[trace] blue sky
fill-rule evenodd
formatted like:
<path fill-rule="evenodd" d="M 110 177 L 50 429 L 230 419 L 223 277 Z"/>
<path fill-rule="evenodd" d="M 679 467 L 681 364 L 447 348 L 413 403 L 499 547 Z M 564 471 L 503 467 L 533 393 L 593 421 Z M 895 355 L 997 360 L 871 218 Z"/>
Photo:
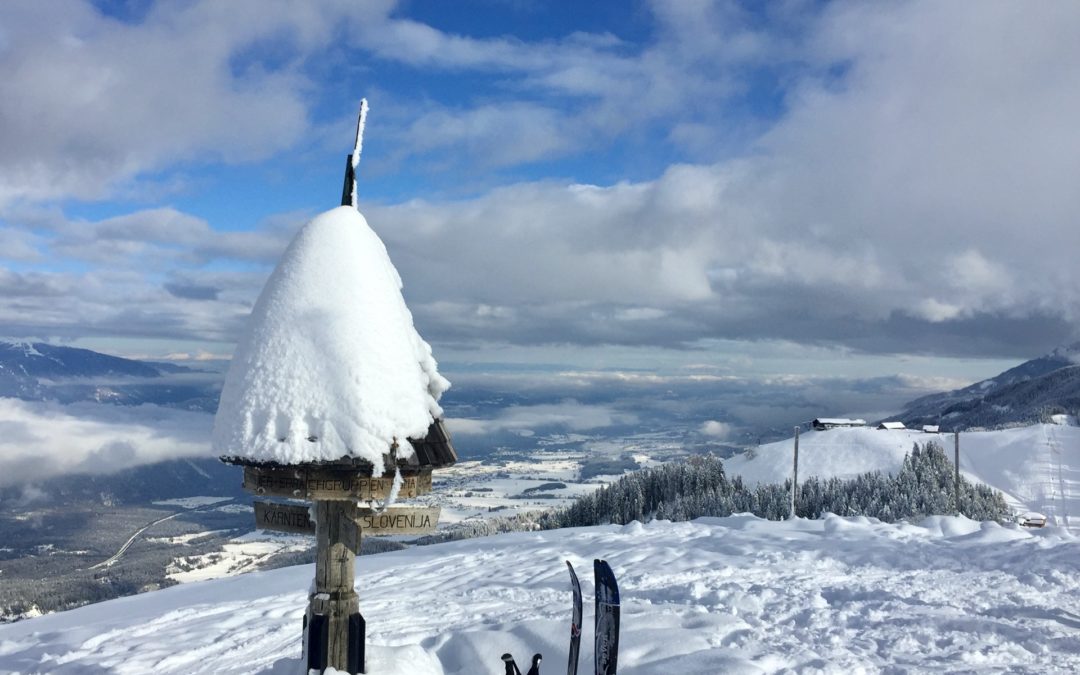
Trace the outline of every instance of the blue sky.
<path fill-rule="evenodd" d="M 0 335 L 61 341 L 137 357 L 225 355 L 278 255 L 304 220 L 336 203 L 359 98 L 372 104 L 360 173 L 360 208 L 388 246 L 421 332 L 447 365 L 683 373 L 702 370 L 747 377 L 909 377 L 910 394 L 963 384 L 1080 337 L 1079 211 L 1080 118 L 1080 11 L 1074 3 L 989 3 L 888 2 L 534 2 L 529 0 L 257 2 L 71 2 L 0 4 Z"/>

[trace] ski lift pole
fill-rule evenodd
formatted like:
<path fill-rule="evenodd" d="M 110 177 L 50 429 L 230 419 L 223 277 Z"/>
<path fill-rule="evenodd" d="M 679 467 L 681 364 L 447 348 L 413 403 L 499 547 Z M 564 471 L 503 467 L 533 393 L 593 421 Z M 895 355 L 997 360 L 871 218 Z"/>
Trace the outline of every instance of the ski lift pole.
<path fill-rule="evenodd" d="M 793 465 L 792 485 L 790 495 L 790 504 L 789 519 L 794 519 L 796 516 L 796 496 L 798 484 L 798 462 L 800 426 L 794 427 L 794 442 Z"/>
<path fill-rule="evenodd" d="M 959 430 L 954 433 L 954 489 L 956 516 L 961 515 L 960 480 L 960 441 Z"/>

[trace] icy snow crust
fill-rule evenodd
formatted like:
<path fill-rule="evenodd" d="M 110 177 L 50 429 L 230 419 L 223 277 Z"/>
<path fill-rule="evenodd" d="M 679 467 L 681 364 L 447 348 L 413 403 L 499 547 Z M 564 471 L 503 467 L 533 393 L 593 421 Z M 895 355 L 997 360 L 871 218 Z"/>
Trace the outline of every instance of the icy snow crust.
<path fill-rule="evenodd" d="M 223 389 L 213 435 L 214 451 L 223 456 L 284 464 L 337 460 L 349 456 L 374 463 L 376 475 L 383 472 L 383 456 L 397 440 L 401 457 L 412 451 L 406 439 L 424 437 L 431 422 L 443 414 L 437 400 L 450 384 L 439 375 L 429 345 L 418 335 L 401 293 L 402 284 L 382 242 L 356 209 L 340 206 L 317 216 L 297 234 L 266 284 L 250 316 L 246 332 L 238 344 Z"/>
<path fill-rule="evenodd" d="M 739 515 L 684 523 L 660 522 L 511 534 L 361 557 L 356 562 L 356 583 L 368 629 L 368 675 L 495 675 L 504 672 L 499 656 L 510 651 L 521 666 L 536 652 L 544 654 L 543 673 L 559 673 L 566 659 L 571 615 L 570 581 L 563 560 L 570 559 L 580 575 L 585 597 L 579 673 L 593 672 L 593 558 L 607 558 L 619 580 L 623 608 L 618 672 L 628 675 L 713 675 L 719 673 L 1080 673 L 1080 541 L 1059 527 L 1033 530 L 950 517 L 932 517 L 919 524 L 883 524 L 870 519 L 829 516 L 824 519 L 775 522 Z M 0 626 L 0 672 L 73 674 L 112 673 L 279 675 L 302 673 L 301 625 L 314 566 L 306 565 L 175 587 Z"/>

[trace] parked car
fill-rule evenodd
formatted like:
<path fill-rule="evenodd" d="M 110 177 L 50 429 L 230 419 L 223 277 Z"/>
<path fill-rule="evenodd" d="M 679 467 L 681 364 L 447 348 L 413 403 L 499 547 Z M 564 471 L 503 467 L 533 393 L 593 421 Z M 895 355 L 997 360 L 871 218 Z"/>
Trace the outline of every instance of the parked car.
<path fill-rule="evenodd" d="M 1039 528 L 1044 527 L 1047 523 L 1047 516 L 1037 512 L 1027 512 L 1017 516 L 1017 522 L 1022 526 L 1026 527 Z"/>

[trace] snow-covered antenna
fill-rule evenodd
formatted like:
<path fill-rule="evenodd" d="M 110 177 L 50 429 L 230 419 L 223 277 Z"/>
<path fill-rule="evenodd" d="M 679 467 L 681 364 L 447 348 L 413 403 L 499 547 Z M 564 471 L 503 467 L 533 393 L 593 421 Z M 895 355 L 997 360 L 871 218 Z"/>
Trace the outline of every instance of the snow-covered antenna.
<path fill-rule="evenodd" d="M 362 148 L 363 136 L 368 106 L 366 98 L 361 100 L 353 151 L 347 158 L 347 162 L 341 202 L 341 206 L 351 206 L 357 209 L 356 169 L 359 163 Z"/>

